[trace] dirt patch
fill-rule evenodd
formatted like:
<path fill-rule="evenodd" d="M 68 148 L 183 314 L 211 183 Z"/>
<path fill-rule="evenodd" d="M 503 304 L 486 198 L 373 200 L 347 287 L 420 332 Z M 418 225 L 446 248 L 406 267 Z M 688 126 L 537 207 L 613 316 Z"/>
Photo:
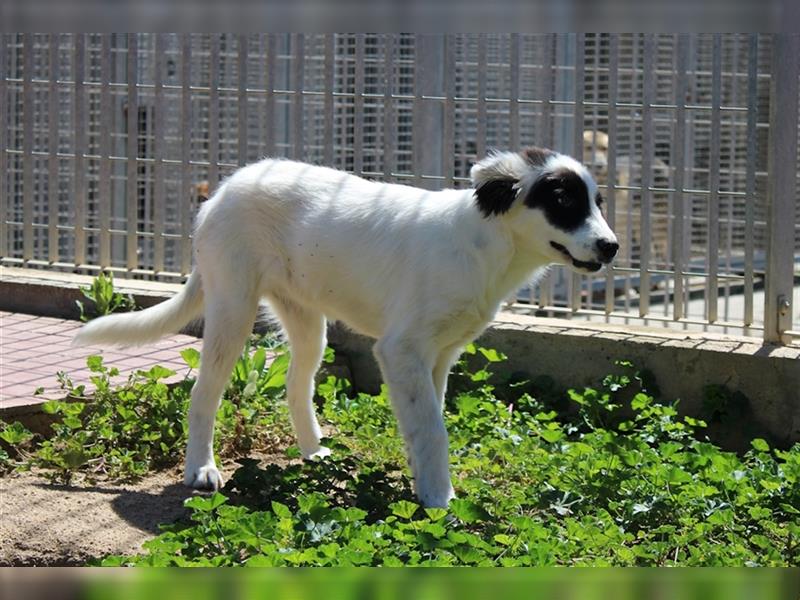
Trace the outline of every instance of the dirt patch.
<path fill-rule="evenodd" d="M 94 485 L 68 486 L 51 484 L 35 473 L 12 474 L 0 479 L 0 566 L 32 566 L 83 565 L 90 559 L 112 554 L 140 552 L 142 542 L 159 534 L 158 524 L 176 521 L 187 513 L 182 502 L 193 493 L 180 484 L 179 471 L 157 472 L 134 484 L 99 483 Z"/>
<path fill-rule="evenodd" d="M 152 473 L 139 482 L 127 484 L 101 482 L 93 485 L 58 485 L 49 483 L 40 473 L 32 472 L 6 475 L 0 478 L 0 566 L 59 566 L 84 565 L 91 559 L 113 554 L 132 554 L 140 552 L 142 543 L 160 534 L 159 525 L 174 522 L 189 515 L 182 503 L 196 492 L 182 485 L 182 472 L 178 466 L 170 470 Z M 227 481 L 238 466 L 234 461 L 226 462 L 221 469 Z M 261 455 L 252 456 L 266 462 L 286 462 L 284 457 Z"/>

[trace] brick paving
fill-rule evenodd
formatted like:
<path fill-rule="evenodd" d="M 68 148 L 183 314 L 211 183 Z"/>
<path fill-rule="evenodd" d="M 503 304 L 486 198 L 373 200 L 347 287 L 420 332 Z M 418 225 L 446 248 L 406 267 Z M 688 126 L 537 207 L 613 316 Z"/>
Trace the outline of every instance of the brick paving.
<path fill-rule="evenodd" d="M 64 398 L 64 392 L 60 389 L 56 375 L 59 371 L 65 371 L 75 384 L 87 383 L 87 390 L 91 390 L 90 373 L 86 366 L 86 357 L 95 354 L 103 355 L 105 364 L 118 368 L 120 372 L 119 380 L 123 382 L 131 372 L 141 369 L 146 370 L 157 364 L 176 371 L 176 379 L 183 377 L 188 370 L 180 355 L 180 351 L 188 347 L 200 349 L 201 341 L 191 336 L 175 335 L 141 347 L 121 348 L 93 347 L 74 347 L 69 344 L 81 322 L 0 311 L 0 414 L 5 410 L 38 404 L 46 400 Z M 34 392 L 40 387 L 44 389 L 44 394 L 35 397 Z"/>

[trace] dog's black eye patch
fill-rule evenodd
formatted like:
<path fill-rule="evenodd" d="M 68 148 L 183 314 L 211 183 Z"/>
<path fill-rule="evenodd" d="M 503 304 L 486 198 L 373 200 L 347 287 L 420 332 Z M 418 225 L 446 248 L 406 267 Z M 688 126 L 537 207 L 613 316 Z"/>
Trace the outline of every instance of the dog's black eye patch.
<path fill-rule="evenodd" d="M 485 182 L 478 186 L 475 191 L 476 200 L 479 209 L 485 217 L 503 214 L 510 209 L 517 194 L 517 190 L 513 187 L 519 182 L 513 179 L 494 179 Z"/>
<path fill-rule="evenodd" d="M 534 185 L 524 201 L 526 207 L 542 209 L 549 223 L 559 229 L 569 232 L 577 229 L 585 223 L 591 212 L 589 193 L 585 183 L 578 173 L 567 169 L 563 169 L 541 177 Z"/>

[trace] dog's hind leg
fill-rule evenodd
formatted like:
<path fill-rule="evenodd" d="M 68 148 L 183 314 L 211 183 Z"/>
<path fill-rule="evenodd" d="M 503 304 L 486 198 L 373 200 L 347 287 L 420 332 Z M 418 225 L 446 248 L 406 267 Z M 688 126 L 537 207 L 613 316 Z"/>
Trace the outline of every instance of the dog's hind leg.
<path fill-rule="evenodd" d="M 270 305 L 283 326 L 288 337 L 291 349 L 291 360 L 287 378 L 287 399 L 300 450 L 306 459 L 321 458 L 330 454 L 329 449 L 320 445 L 321 433 L 313 405 L 314 378 L 323 356 L 326 345 L 326 320 L 322 313 L 284 299 L 270 298 Z"/>
<path fill-rule="evenodd" d="M 454 495 L 449 472 L 449 458 L 448 437 L 432 375 L 436 352 L 429 352 L 423 343 L 413 338 L 400 335 L 390 335 L 381 338 L 375 346 L 374 351 L 389 389 L 393 408 L 406 443 L 410 465 L 414 475 L 416 492 L 423 504 L 428 507 L 445 507 Z"/>
<path fill-rule="evenodd" d="M 187 447 L 184 480 L 186 485 L 199 489 L 218 489 L 222 484 L 222 478 L 215 464 L 213 452 L 213 440 L 215 416 L 223 392 L 228 382 L 233 367 L 252 328 L 258 304 L 257 295 L 248 291 L 220 285 L 204 278 L 204 289 L 206 296 L 204 335 L 200 369 L 197 380 L 193 388 L 189 419 L 189 437 Z"/>

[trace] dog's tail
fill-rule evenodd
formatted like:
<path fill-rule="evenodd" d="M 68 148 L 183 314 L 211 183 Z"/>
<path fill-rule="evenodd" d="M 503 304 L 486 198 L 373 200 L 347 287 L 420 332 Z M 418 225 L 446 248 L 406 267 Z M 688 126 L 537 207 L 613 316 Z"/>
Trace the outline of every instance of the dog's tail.
<path fill-rule="evenodd" d="M 141 311 L 109 315 L 93 320 L 81 328 L 72 343 L 76 345 L 104 344 L 109 345 L 139 345 L 154 341 L 170 333 L 176 333 L 201 313 L 203 305 L 203 294 L 200 273 L 195 269 L 179 293 L 171 298 L 159 304 Z"/>

